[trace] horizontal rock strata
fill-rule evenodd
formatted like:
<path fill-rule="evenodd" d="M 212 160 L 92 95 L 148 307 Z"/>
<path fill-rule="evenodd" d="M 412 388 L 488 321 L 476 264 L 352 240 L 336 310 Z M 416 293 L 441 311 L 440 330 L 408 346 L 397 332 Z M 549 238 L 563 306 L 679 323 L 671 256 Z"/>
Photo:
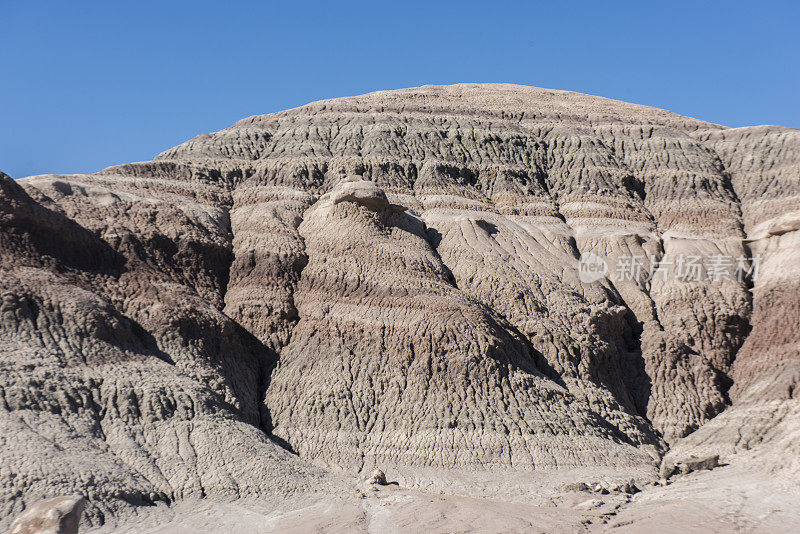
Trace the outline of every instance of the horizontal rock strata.
<path fill-rule="evenodd" d="M 2 292 L 0 378 L 1 491 L 5 517 L 55 490 L 88 496 L 87 518 L 95 523 L 124 506 L 199 496 L 238 497 L 311 490 L 323 475 L 312 463 L 353 474 L 384 466 L 459 469 L 652 466 L 666 446 L 769 458 L 769 450 L 795 446 L 798 427 L 796 384 L 800 375 L 799 298 L 800 134 L 779 126 L 730 129 L 655 109 L 567 92 L 506 85 L 461 85 L 407 89 L 314 103 L 297 109 L 242 120 L 228 129 L 195 138 L 148 161 L 113 167 L 92 175 L 51 175 L 0 181 L 0 263 Z M 678 265 L 688 257 L 742 259 L 746 277 L 681 276 Z M 582 256 L 607 267 L 591 280 L 584 277 Z"/>

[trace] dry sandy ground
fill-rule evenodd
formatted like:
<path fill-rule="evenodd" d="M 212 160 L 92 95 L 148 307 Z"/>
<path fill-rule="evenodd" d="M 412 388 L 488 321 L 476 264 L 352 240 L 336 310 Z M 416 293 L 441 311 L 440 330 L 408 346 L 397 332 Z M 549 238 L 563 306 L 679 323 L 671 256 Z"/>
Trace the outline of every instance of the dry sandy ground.
<path fill-rule="evenodd" d="M 113 532 L 135 532 L 151 534 L 187 534 L 196 532 L 249 534 L 264 533 L 348 532 L 365 533 L 415 532 L 443 533 L 464 532 L 531 532 L 554 533 L 594 532 L 645 533 L 670 532 L 754 532 L 787 533 L 800 532 L 800 489 L 786 480 L 727 466 L 708 472 L 694 473 L 677 479 L 667 487 L 649 485 L 633 496 L 559 491 L 531 493 L 526 500 L 520 495 L 501 500 L 407 489 L 396 484 L 381 487 L 359 484 L 354 486 L 352 495 L 295 498 L 276 502 L 248 502 L 216 503 L 208 501 L 183 502 L 169 509 L 155 510 L 136 521 L 114 527 Z M 109 531 L 110 525 L 95 532 Z"/>

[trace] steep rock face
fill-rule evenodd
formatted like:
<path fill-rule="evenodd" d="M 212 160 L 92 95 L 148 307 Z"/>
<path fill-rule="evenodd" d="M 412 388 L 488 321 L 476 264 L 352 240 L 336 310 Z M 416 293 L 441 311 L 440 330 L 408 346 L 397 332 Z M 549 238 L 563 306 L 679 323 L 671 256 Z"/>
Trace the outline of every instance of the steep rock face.
<path fill-rule="evenodd" d="M 699 277 L 680 272 L 682 264 L 693 258 L 700 258 L 705 262 L 716 256 L 738 259 L 745 256 L 739 206 L 729 178 L 716 154 L 690 136 L 688 132 L 660 126 L 630 127 L 611 125 L 598 130 L 631 177 L 627 178 L 642 198 L 645 210 L 653 216 L 646 227 L 634 227 L 633 233 L 641 249 L 628 238 L 618 247 L 629 257 L 638 257 L 655 273 L 649 281 L 631 276 L 629 272 L 614 272 L 611 277 L 629 301 L 646 305 L 630 307 L 642 323 L 641 349 L 652 384 L 651 399 L 647 415 L 671 442 L 692 431 L 725 408 L 731 363 L 747 332 L 750 303 L 745 280 L 723 278 L 708 280 L 704 270 Z M 613 250 L 617 246 L 612 242 L 606 245 Z M 624 234 L 626 224 L 617 231 Z"/>
<path fill-rule="evenodd" d="M 731 362 L 747 331 L 750 303 L 745 283 L 648 279 L 648 269 L 681 256 L 744 255 L 738 202 L 718 156 L 691 135 L 700 132 L 717 132 L 721 127 L 647 108 L 575 94 L 509 86 L 456 86 L 404 90 L 322 102 L 269 116 L 249 118 L 224 131 L 199 137 L 161 155 L 162 160 L 238 161 L 260 179 L 276 184 L 304 182 L 315 191 L 324 192 L 343 175 L 355 173 L 376 183 L 396 202 L 418 214 L 434 232 L 446 236 L 452 218 L 481 221 L 487 212 L 500 221 L 523 221 L 528 229 L 571 241 L 569 266 L 555 262 L 555 270 L 573 269 L 579 253 L 594 252 L 610 264 L 608 279 L 629 311 L 627 332 L 609 332 L 606 340 L 577 342 L 583 352 L 613 353 L 612 361 L 627 360 L 624 371 L 602 362 L 603 356 L 570 356 L 566 340 L 535 340 L 546 324 L 525 304 L 521 313 L 494 308 L 503 315 L 517 315 L 516 328 L 528 321 L 526 334 L 559 375 L 577 376 L 576 365 L 596 368 L 581 377 L 604 385 L 597 404 L 616 403 L 647 418 L 671 441 L 687 434 L 725 408 Z M 614 267 L 632 257 L 644 267 L 637 273 L 618 273 Z M 567 317 L 575 317 L 582 303 L 557 303 Z M 578 321 L 554 321 L 573 330 Z M 550 307 L 537 303 L 543 315 L 550 315 Z M 704 299 L 693 298 L 698 291 L 708 294 Z M 613 402 L 599 399 L 612 392 Z M 460 247 L 457 254 L 469 253 L 469 248 Z M 457 259 L 442 253 L 445 262 Z M 535 269 L 521 275 L 530 279 Z M 480 269 L 489 277 L 495 271 Z"/>
<path fill-rule="evenodd" d="M 214 234 L 206 229 L 192 234 L 192 224 L 171 212 L 170 225 L 155 226 L 151 219 L 158 216 L 159 195 L 137 196 L 119 182 L 113 189 L 102 187 L 108 175 L 65 182 L 59 179 L 37 178 L 29 190 L 43 202 L 37 202 L 4 174 L 1 179 L 0 283 L 3 351 L 0 361 L 0 421 L 2 449 L 1 483 L 4 519 L 42 497 L 79 492 L 90 499 L 87 520 L 95 524 L 129 506 L 201 496 L 219 497 L 280 494 L 308 486 L 319 475 L 269 440 L 258 427 L 267 353 L 242 329 L 213 306 L 218 269 L 213 242 L 207 256 L 195 249 L 198 241 L 212 242 Z M 176 232 L 175 224 L 185 221 L 188 228 Z M 172 198 L 171 210 L 183 208 Z M 140 195 L 147 186 L 137 181 Z"/>
<path fill-rule="evenodd" d="M 618 441 L 625 436 L 618 429 L 541 375 L 529 346 L 521 336 L 487 308 L 455 289 L 444 264 L 426 239 L 425 227 L 418 219 L 390 206 L 382 191 L 370 181 L 344 181 L 316 203 L 298 229 L 305 240 L 308 259 L 294 297 L 301 318 L 273 373 L 266 399 L 276 434 L 294 446 L 300 455 L 358 471 L 376 464 L 457 467 L 497 466 L 540 467 L 591 465 L 612 460 L 621 465 L 643 463 L 650 457 Z M 653 443 L 655 437 L 633 418 L 617 414 L 629 435 L 639 444 Z M 578 445 L 571 437 L 583 435 Z"/>
<path fill-rule="evenodd" d="M 740 199 L 747 239 L 746 244 L 754 258 L 759 258 L 758 275 L 752 291 L 753 299 L 752 331 L 737 355 L 732 371 L 734 382 L 732 393 L 735 399 L 764 380 L 775 380 L 781 384 L 760 385 L 772 390 L 774 395 L 791 397 L 792 384 L 797 383 L 797 367 L 800 363 L 800 333 L 797 321 L 800 302 L 800 203 L 800 131 L 772 126 L 734 129 L 707 136 L 706 142 L 719 153 L 731 175 L 732 183 Z"/>
<path fill-rule="evenodd" d="M 96 518 L 127 503 L 171 500 L 189 496 L 253 496 L 308 488 L 320 473 L 275 444 L 276 440 L 305 459 L 352 472 L 383 465 L 469 469 L 648 465 L 665 440 L 679 447 L 775 448 L 795 442 L 798 345 L 798 131 L 767 126 L 732 130 L 662 111 L 574 93 L 504 85 L 461 85 L 409 89 L 315 103 L 294 110 L 246 119 L 221 132 L 199 136 L 149 161 L 110 168 L 96 174 L 2 179 L 2 387 L 3 500 L 9 513 L 56 487 L 63 493 L 95 488 L 86 517 Z M 747 258 L 762 255 L 758 278 L 689 278 L 676 271 L 686 256 Z M 580 258 L 591 254 L 607 266 L 604 276 L 584 278 Z M 742 442 L 729 428 L 753 435 Z M 83 459 L 95 458 L 90 475 Z M 31 442 L 36 455 L 22 453 Z"/>
<path fill-rule="evenodd" d="M 736 453 L 751 467 L 766 472 L 787 471 L 799 476 L 800 404 L 797 392 L 800 374 L 800 250 L 800 135 L 797 130 L 778 127 L 752 127 L 701 134 L 700 138 L 717 152 L 730 173 L 732 183 L 740 200 L 747 240 L 745 244 L 757 262 L 758 275 L 752 288 L 752 330 L 738 352 L 731 368 L 733 406 L 683 441 L 675 454 L 690 450 Z"/>

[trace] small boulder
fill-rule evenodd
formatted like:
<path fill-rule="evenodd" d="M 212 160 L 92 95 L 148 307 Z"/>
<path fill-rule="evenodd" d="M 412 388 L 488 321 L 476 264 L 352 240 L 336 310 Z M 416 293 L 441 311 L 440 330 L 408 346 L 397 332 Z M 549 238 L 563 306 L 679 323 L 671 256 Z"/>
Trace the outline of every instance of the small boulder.
<path fill-rule="evenodd" d="M 585 492 L 590 491 L 589 487 L 586 483 L 582 482 L 577 482 L 579 483 L 574 483 L 566 484 L 563 488 L 564 491 L 575 492 Z"/>
<path fill-rule="evenodd" d="M 81 496 L 76 495 L 72 496 L 63 496 L 42 500 L 34 504 L 15 519 L 10 528 L 10 534 L 77 534 L 81 516 L 87 503 L 86 499 Z"/>
<path fill-rule="evenodd" d="M 700 458 L 693 456 L 682 461 L 679 465 L 681 473 L 686 474 L 696 471 L 707 470 L 711 470 L 719 466 L 719 455 L 709 456 Z"/>
<path fill-rule="evenodd" d="M 369 484 L 378 485 L 387 485 L 388 483 L 384 472 L 380 469 L 376 469 L 373 473 L 369 481 Z"/>
<path fill-rule="evenodd" d="M 660 470 L 659 474 L 661 479 L 665 480 L 670 478 L 675 473 L 676 469 L 674 459 L 666 457 L 661 462 Z"/>
<path fill-rule="evenodd" d="M 632 478 L 629 482 L 624 485 L 623 489 L 624 493 L 629 494 L 635 494 L 640 492 L 641 491 L 635 483 L 635 482 Z"/>

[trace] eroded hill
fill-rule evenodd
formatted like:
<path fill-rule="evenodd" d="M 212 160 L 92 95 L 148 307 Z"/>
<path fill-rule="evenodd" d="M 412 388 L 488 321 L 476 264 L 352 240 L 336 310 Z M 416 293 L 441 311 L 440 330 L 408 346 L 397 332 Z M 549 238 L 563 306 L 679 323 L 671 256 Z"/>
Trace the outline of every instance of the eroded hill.
<path fill-rule="evenodd" d="M 800 131 L 779 127 L 726 128 L 655 109 L 573 93 L 506 85 L 461 85 L 407 89 L 314 103 L 294 110 L 244 119 L 226 130 L 200 136 L 145 162 L 113 167 L 92 175 L 37 176 L 16 181 L 2 175 L 0 258 L 2 294 L 0 371 L 1 491 L 5 516 L 53 492 L 85 494 L 93 523 L 132 506 L 194 498 L 251 498 L 335 491 L 343 484 L 324 470 L 353 475 L 388 465 L 424 486 L 427 470 L 523 472 L 591 467 L 645 473 L 668 451 L 714 453 L 793 476 L 799 474 L 800 406 L 795 392 L 800 366 Z M 580 258 L 592 255 L 608 267 L 596 280 L 582 276 Z M 693 257 L 705 265 L 699 277 L 679 270 Z M 726 275 L 714 276 L 707 262 L 726 262 Z"/>

